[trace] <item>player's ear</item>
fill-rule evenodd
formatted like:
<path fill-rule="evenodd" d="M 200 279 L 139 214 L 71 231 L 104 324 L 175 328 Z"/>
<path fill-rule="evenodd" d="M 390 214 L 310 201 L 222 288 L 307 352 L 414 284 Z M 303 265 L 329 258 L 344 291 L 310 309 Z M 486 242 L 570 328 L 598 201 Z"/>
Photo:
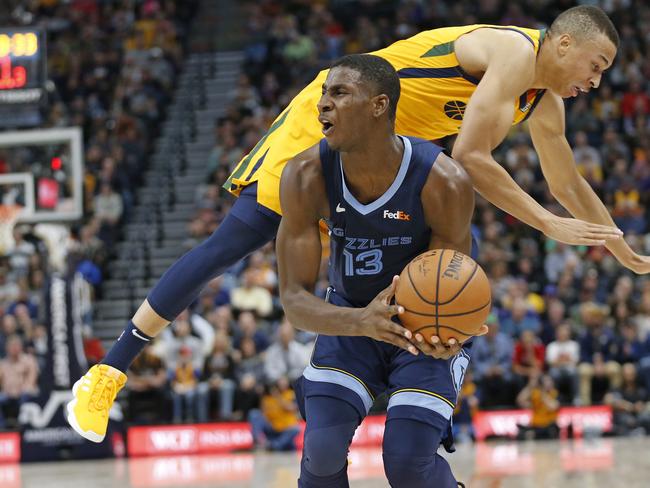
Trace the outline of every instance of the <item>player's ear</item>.
<path fill-rule="evenodd" d="M 376 96 L 372 99 L 373 105 L 373 115 L 378 118 L 388 111 L 390 105 L 390 101 L 387 95 L 381 94 Z"/>
<path fill-rule="evenodd" d="M 566 54 L 569 48 L 574 42 L 574 40 L 570 34 L 567 33 L 563 34 L 559 37 L 558 46 L 558 50 L 561 56 L 567 55 Z"/>

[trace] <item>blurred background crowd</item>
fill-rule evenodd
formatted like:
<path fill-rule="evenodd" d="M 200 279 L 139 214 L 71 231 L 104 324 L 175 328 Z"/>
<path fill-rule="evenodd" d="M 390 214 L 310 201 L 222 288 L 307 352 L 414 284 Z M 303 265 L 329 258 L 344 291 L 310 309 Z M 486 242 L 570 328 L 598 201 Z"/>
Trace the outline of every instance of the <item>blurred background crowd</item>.
<path fill-rule="evenodd" d="M 549 240 L 478 197 L 474 229 L 480 241 L 480 262 L 492 281 L 494 309 L 488 320 L 489 334 L 474 341 L 472 363 L 457 410 L 457 424 L 466 426 L 476 410 L 521 406 L 535 409 L 537 434 L 551 436 L 559 405 L 609 404 L 613 407 L 616 434 L 642 434 L 650 431 L 650 279 L 625 271 L 604 248 L 571 247 Z M 78 264 L 87 260 L 103 270 L 126 217 L 173 85 L 192 2 L 171 1 L 71 2 L 75 9 L 62 2 L 41 0 L 35 14 L 52 26 L 50 72 L 58 98 L 48 117 L 48 125 L 83 125 L 86 142 L 85 202 L 88 215 L 72 238 Z M 122 399 L 131 423 L 251 419 L 257 436 L 269 429 L 290 434 L 298 421 L 291 385 L 308 362 L 313 336 L 295 330 L 283 317 L 277 294 L 277 276 L 273 248 L 270 244 L 210 283 L 191 307 L 142 354 L 129 372 L 129 382 Z M 214 121 L 214 146 L 205 165 L 205 184 L 196 190 L 196 213 L 188 224 L 187 249 L 199 243 L 217 227 L 231 205 L 231 198 L 221 187 L 235 164 L 253 147 L 286 104 L 321 69 L 343 54 L 372 51 L 425 29 L 482 22 L 544 29 L 559 12 L 576 4 L 570 0 L 484 1 L 285 1 L 262 0 L 245 3 L 248 41 L 241 76 L 231 91 L 226 115 Z M 567 102 L 567 135 L 580 171 L 608 207 L 629 244 L 641 254 L 650 254 L 650 85 L 650 7 L 640 0 L 598 1 L 614 21 L 622 38 L 618 57 L 598 89 Z M 4 259 L 0 274 L 0 299 L 3 309 L 0 356 L 18 348 L 17 335 L 24 350 L 39 356 L 36 292 L 44 256 L 36 242 L 18 228 L 16 250 Z M 527 131 L 518 126 L 494 154 L 528 193 L 554 213 L 566 214 L 549 192 Z M 287 448 L 287 436 L 272 439 L 274 449 Z M 316 291 L 321 294 L 327 285 L 324 273 Z"/>
<path fill-rule="evenodd" d="M 51 233 L 39 231 L 38 226 L 18 225 L 13 231 L 13 249 L 0 258 L 0 359 L 0 410 L 15 424 L 18 405 L 27 400 L 38 391 L 36 376 L 27 380 L 20 386 L 20 375 L 13 374 L 17 385 L 12 384 L 12 373 L 31 371 L 32 359 L 44 356 L 46 348 L 43 307 L 41 294 L 48 271 L 54 268 L 66 274 L 81 273 L 87 281 L 89 295 L 101 294 L 101 283 L 110 272 L 107 264 L 120 237 L 120 227 L 127 220 L 151 150 L 180 69 L 188 26 L 196 1 L 106 1 L 8 0 L 0 11 L 0 25 L 33 25 L 47 29 L 49 104 L 42 109 L 43 128 L 78 126 L 83 130 L 85 151 L 83 182 L 84 218 L 70 229 L 70 235 L 48 243 Z M 67 148 L 47 146 L 0 148 L 0 173 L 29 172 L 37 180 L 43 177 L 56 180 L 61 200 L 69 196 L 73 179 L 69 165 Z M 96 361 L 104 355 L 98 342 L 92 338 L 92 328 L 85 329 L 88 356 Z M 21 351 L 11 360 L 9 344 Z M 0 416 L 0 428 L 5 423 Z"/>

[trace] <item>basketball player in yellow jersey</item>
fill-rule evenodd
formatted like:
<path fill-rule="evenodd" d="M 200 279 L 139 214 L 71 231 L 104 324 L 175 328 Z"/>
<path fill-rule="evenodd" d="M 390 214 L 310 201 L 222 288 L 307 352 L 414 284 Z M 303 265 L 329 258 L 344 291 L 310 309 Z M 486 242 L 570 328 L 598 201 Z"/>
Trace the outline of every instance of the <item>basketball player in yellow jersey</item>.
<path fill-rule="evenodd" d="M 373 53 L 388 60 L 399 72 L 402 96 L 396 119 L 396 132 L 433 140 L 458 133 L 452 155 L 472 177 L 475 189 L 492 203 L 555 240 L 570 244 L 605 245 L 624 266 L 638 273 L 650 272 L 650 257 L 635 254 L 625 242 L 602 203 L 576 169 L 571 150 L 564 133 L 564 108 L 562 99 L 598 87 L 603 72 L 613 63 L 620 39 L 609 18 L 598 7 L 580 6 L 563 12 L 546 32 L 515 27 L 477 25 L 429 30 Z M 108 421 L 108 412 L 118 391 L 126 383 L 126 369 L 144 346 L 197 297 L 206 282 L 222 273 L 225 269 L 275 237 L 280 220 L 279 181 L 285 162 L 333 132 L 351 130 L 334 110 L 323 113 L 319 124 L 316 107 L 327 72 L 322 73 L 283 111 L 252 151 L 242 160 L 224 186 L 239 197 L 230 212 L 212 236 L 174 263 L 157 283 L 102 362 L 92 368 L 73 388 L 74 399 L 68 404 L 68 421 L 85 438 L 98 442 L 104 439 Z M 523 191 L 491 156 L 491 151 L 503 140 L 511 125 L 529 119 L 533 142 L 540 156 L 541 166 L 553 194 L 576 219 L 562 218 L 548 212 Z M 441 358 L 459 350 L 458 345 L 439 345 L 432 350 L 415 343 L 425 353 Z"/>
<path fill-rule="evenodd" d="M 462 164 L 473 179 L 475 189 L 490 202 L 553 239 L 570 244 L 605 245 L 623 265 L 637 273 L 650 273 L 650 257 L 635 254 L 621 236 L 606 208 L 577 170 L 565 133 L 563 98 L 574 97 L 599 86 L 602 74 L 614 61 L 619 41 L 616 29 L 603 11 L 596 7 L 580 6 L 566 11 L 557 18 L 548 30 L 535 30 L 509 26 L 475 25 L 444 28 L 426 31 L 373 53 L 391 62 L 400 75 L 402 95 L 396 121 L 396 132 L 433 140 L 458 133 L 452 156 Z M 283 111 L 257 146 L 242 160 L 223 187 L 235 194 L 257 181 L 257 202 L 279 214 L 278 182 L 286 161 L 315 143 L 324 134 L 346 128 L 336 125 L 334 118 L 324 125 L 315 123 L 316 106 L 327 71 L 323 71 Z M 511 126 L 528 119 L 534 145 L 539 155 L 544 175 L 554 196 L 576 219 L 561 218 L 548 212 L 521 189 L 491 155 L 492 150 L 501 143 Z"/>

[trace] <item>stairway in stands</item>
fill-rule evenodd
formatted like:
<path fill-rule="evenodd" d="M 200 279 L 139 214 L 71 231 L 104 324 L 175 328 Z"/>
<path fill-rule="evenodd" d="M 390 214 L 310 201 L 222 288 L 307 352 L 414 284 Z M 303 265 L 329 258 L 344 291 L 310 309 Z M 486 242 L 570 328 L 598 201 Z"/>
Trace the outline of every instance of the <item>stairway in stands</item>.
<path fill-rule="evenodd" d="M 208 156 L 214 142 L 214 121 L 225 111 L 227 93 L 234 87 L 240 72 L 243 55 L 240 51 L 214 50 L 241 45 L 241 33 L 228 24 L 237 11 L 236 2 L 207 0 L 202 3 L 193 26 L 193 34 L 190 44 L 192 51 L 210 49 L 209 51 L 190 54 L 183 67 L 172 102 L 145 176 L 145 183 L 138 191 L 137 204 L 128 223 L 123 230 L 123 240 L 117 244 L 117 258 L 109 263 L 110 277 L 104 284 L 102 300 L 94 304 L 93 332 L 107 347 L 115 340 L 139 305 L 162 274 L 184 251 L 182 243 L 188 237 L 187 226 L 195 210 L 194 202 L 197 186 L 205 182 Z M 231 34 L 218 37 L 214 34 L 221 29 Z M 240 17 L 236 24 L 242 25 Z"/>
<path fill-rule="evenodd" d="M 118 258 L 109 264 L 111 278 L 103 285 L 103 299 L 95 305 L 95 316 L 93 327 L 96 336 L 105 341 L 114 340 L 124 327 L 125 323 L 161 275 L 183 252 L 182 242 L 188 237 L 187 225 L 195 210 L 196 187 L 205 182 L 207 158 L 214 142 L 213 133 L 214 120 L 221 115 L 226 102 L 225 94 L 233 87 L 240 71 L 242 56 L 236 52 L 194 54 L 187 61 L 160 137 L 156 144 L 144 185 L 138 192 L 138 203 L 129 222 L 124 229 L 124 240 L 118 244 Z"/>

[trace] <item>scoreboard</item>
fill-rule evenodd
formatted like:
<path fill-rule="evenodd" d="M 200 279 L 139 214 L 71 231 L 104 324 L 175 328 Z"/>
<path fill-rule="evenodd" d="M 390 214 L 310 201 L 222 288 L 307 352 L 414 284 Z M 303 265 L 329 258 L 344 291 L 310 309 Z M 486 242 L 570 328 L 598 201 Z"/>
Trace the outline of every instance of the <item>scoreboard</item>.
<path fill-rule="evenodd" d="M 47 79 L 46 66 L 47 62 L 44 30 L 35 28 L 0 28 L 0 105 L 29 104 L 39 104 L 44 97 L 45 85 Z"/>

